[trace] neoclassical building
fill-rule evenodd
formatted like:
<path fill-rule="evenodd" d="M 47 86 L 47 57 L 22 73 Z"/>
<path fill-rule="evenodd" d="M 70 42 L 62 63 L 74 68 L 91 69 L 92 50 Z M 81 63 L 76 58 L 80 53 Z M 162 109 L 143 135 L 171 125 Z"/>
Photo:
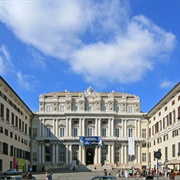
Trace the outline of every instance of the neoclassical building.
<path fill-rule="evenodd" d="M 155 167 L 156 169 L 157 165 L 157 159 L 154 158 L 154 152 L 156 151 L 160 151 L 162 155 L 160 159 L 158 161 L 159 167 L 157 168 L 161 169 L 167 166 L 171 168 L 175 168 L 180 169 L 180 114 L 180 83 L 179 83 L 173 87 L 154 107 L 147 113 L 147 117 L 149 121 L 149 150 L 150 156 L 149 165 L 154 168 Z"/>
<path fill-rule="evenodd" d="M 180 83 L 176 84 L 148 113 L 141 112 L 140 105 L 140 98 L 135 95 L 118 92 L 95 92 L 90 86 L 85 92 L 56 92 L 39 95 L 39 111 L 33 113 L 23 101 L 0 75 L 0 173 L 8 169 L 15 168 L 22 172 L 26 172 L 30 167 L 34 171 L 39 171 L 50 168 L 61 167 L 69 167 L 74 161 L 80 166 L 92 165 L 97 167 L 107 163 L 113 167 L 126 168 L 134 167 L 143 168 L 157 168 L 161 169 L 165 167 L 180 169 L 180 107 Z M 160 151 L 162 155 L 157 164 L 157 159 L 153 157 L 155 151 Z"/>
<path fill-rule="evenodd" d="M 30 143 L 31 119 L 33 114 L 32 112 L 28 107 L 22 100 L 8 84 L 0 75 L 0 172 L 3 172 L 11 168 L 15 168 L 16 169 L 20 172 L 27 172 L 27 171 L 30 166 Z"/>
<path fill-rule="evenodd" d="M 70 165 L 74 159 L 78 164 L 83 166 L 91 164 L 97 166 L 101 164 L 107 163 L 113 166 L 126 167 L 140 167 L 142 166 L 147 167 L 148 163 L 148 148 L 146 148 L 148 141 L 148 122 L 146 118 L 146 113 L 142 113 L 140 110 L 140 97 L 130 94 L 122 93 L 113 91 L 109 93 L 105 92 L 95 92 L 90 86 L 85 92 L 70 92 L 66 91 L 62 92 L 56 92 L 45 94 L 41 94 L 39 98 L 39 112 L 36 112 L 33 119 L 32 128 L 32 168 L 34 171 L 52 167 L 64 167 Z M 80 143 L 80 137 L 83 142 Z"/>

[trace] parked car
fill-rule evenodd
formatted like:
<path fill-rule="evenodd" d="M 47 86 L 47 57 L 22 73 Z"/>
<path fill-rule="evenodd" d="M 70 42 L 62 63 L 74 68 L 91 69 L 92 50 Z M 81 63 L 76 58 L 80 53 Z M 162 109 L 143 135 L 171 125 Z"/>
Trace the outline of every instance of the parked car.
<path fill-rule="evenodd" d="M 0 180 L 23 180 L 22 176 L 15 176 L 11 175 L 13 176 L 0 176 Z M 32 180 L 36 180 L 38 179 L 34 176 L 32 176 Z"/>
<path fill-rule="evenodd" d="M 112 176 L 96 176 L 91 179 L 92 180 L 104 180 L 102 179 L 111 180 L 117 180 L 116 177 Z"/>
<path fill-rule="evenodd" d="M 15 169 L 10 169 L 6 171 L 3 173 L 9 175 L 14 175 L 18 174 L 18 171 Z"/>

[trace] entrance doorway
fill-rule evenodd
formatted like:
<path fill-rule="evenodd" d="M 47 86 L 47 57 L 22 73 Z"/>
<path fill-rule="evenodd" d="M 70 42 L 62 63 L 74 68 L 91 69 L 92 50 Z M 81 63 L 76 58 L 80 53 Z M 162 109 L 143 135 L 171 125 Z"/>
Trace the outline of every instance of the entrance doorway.
<path fill-rule="evenodd" d="M 86 165 L 94 164 L 94 150 L 92 148 L 88 148 L 86 151 Z"/>

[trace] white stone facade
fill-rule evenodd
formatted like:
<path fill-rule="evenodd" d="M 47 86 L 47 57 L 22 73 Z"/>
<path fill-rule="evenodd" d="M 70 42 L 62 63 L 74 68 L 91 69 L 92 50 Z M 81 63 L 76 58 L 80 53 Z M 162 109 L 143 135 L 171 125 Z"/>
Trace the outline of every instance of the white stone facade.
<path fill-rule="evenodd" d="M 141 167 L 141 165 L 148 166 L 148 155 L 147 148 L 142 149 L 143 143 L 146 146 L 148 138 L 148 122 L 146 119 L 146 114 L 140 112 L 140 100 L 137 96 L 129 94 L 112 92 L 108 93 L 97 93 L 90 87 L 84 92 L 59 92 L 40 95 L 39 100 L 40 107 L 38 112 L 35 113 L 32 126 L 33 136 L 32 163 L 33 169 L 41 170 L 51 167 L 64 167 L 69 165 L 76 159 L 79 165 L 89 165 L 87 164 L 99 165 L 103 164 L 105 160 L 113 166 L 129 167 L 134 166 Z M 100 136 L 103 142 L 102 146 L 95 145 L 87 146 L 79 146 L 79 136 Z M 130 157 L 128 154 L 128 137 L 134 137 L 135 147 L 135 155 Z M 142 154 L 145 156 L 142 162 Z"/>
<path fill-rule="evenodd" d="M 150 155 L 149 166 L 151 166 L 151 168 L 157 168 L 157 159 L 154 158 L 154 152 L 160 150 L 162 155 L 161 157 L 158 161 L 158 169 L 162 169 L 167 167 L 176 169 L 180 169 L 180 115 L 180 83 L 178 83 L 164 98 L 155 105 L 147 115 L 147 116 L 149 120 L 149 151 Z"/>
<path fill-rule="evenodd" d="M 33 114 L 31 111 L 21 99 L 6 82 L 0 75 L 0 172 L 3 172 L 11 168 L 14 168 L 21 172 L 27 172 L 28 168 L 30 165 L 30 117 L 31 119 Z"/>

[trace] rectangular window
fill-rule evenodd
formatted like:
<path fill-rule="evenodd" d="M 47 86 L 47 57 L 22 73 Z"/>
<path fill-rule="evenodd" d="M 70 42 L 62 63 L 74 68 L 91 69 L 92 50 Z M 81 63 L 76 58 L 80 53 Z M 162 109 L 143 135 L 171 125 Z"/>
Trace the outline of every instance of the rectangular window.
<path fill-rule="evenodd" d="M 9 121 L 9 110 L 10 109 L 6 108 L 6 121 L 10 122 Z"/>
<path fill-rule="evenodd" d="M 18 117 L 16 115 L 16 125 L 14 126 L 18 127 Z"/>
<path fill-rule="evenodd" d="M 13 138 L 13 134 L 14 133 L 10 132 L 10 137 Z"/>
<path fill-rule="evenodd" d="M 120 137 L 119 128 L 115 128 L 115 135 L 116 137 Z"/>
<path fill-rule="evenodd" d="M 8 136 L 8 131 L 9 130 L 5 129 L 5 135 Z"/>
<path fill-rule="evenodd" d="M 64 112 L 64 105 L 60 105 L 60 109 L 59 107 L 60 112 Z"/>
<path fill-rule="evenodd" d="M 51 127 L 47 127 L 46 130 L 46 137 L 52 137 L 52 128 Z"/>
<path fill-rule="evenodd" d="M 65 146 L 64 145 L 60 145 L 59 148 L 59 160 L 60 162 L 64 162 L 65 160 L 65 156 L 66 158 L 65 153 Z"/>
<path fill-rule="evenodd" d="M 11 113 L 11 124 L 14 125 L 14 113 Z"/>
<path fill-rule="evenodd" d="M 128 129 L 128 137 L 133 137 L 133 129 L 129 128 L 131 129 Z"/>
<path fill-rule="evenodd" d="M 133 106 L 129 106 L 128 109 L 128 110 L 129 113 L 133 113 L 134 111 L 134 107 Z"/>
<path fill-rule="evenodd" d="M 46 112 L 51 112 L 51 106 L 50 105 L 46 105 Z"/>
<path fill-rule="evenodd" d="M 62 128 L 59 128 L 59 135 L 60 137 L 64 137 L 64 128 L 60 127 Z"/>
<path fill-rule="evenodd" d="M 146 138 L 146 129 L 142 129 L 142 137 L 145 138 Z"/>
<path fill-rule="evenodd" d="M 77 106 L 75 105 L 73 105 L 73 111 L 77 111 Z"/>
<path fill-rule="evenodd" d="M 172 147 L 172 157 L 175 157 L 175 144 L 173 144 Z"/>
<path fill-rule="evenodd" d="M 165 160 L 168 160 L 168 147 L 165 147 Z"/>
<path fill-rule="evenodd" d="M 32 133 L 32 137 L 37 137 L 37 128 L 33 128 L 32 130 L 33 132 Z"/>
<path fill-rule="evenodd" d="M 87 128 L 87 136 L 92 136 L 93 135 L 92 128 Z"/>
<path fill-rule="evenodd" d="M 32 161 L 36 162 L 37 160 L 37 154 L 38 153 L 34 152 L 32 154 Z"/>
<path fill-rule="evenodd" d="M 4 118 L 4 106 L 1 102 L 1 106 L 0 109 L 1 107 L 0 112 L 0 117 Z"/>
<path fill-rule="evenodd" d="M 146 153 L 142 153 L 142 162 L 146 162 Z"/>
<path fill-rule="evenodd" d="M 178 144 L 178 156 L 180 156 L 180 141 Z"/>
<path fill-rule="evenodd" d="M 75 137 L 78 136 L 78 128 L 74 128 L 73 130 L 73 134 Z"/>
<path fill-rule="evenodd" d="M 106 128 L 102 128 L 102 136 L 106 137 Z"/>

